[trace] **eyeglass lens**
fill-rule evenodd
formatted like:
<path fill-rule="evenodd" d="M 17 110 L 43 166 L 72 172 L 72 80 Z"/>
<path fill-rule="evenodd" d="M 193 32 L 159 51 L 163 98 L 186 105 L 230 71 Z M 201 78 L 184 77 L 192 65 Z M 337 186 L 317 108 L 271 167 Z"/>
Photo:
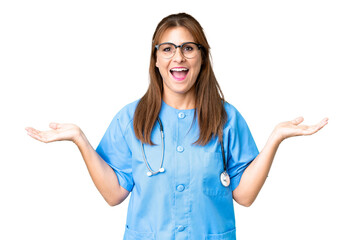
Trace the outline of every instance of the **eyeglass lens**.
<path fill-rule="evenodd" d="M 181 49 L 183 56 L 187 58 L 191 58 L 195 57 L 198 53 L 198 48 L 196 44 L 191 43 L 187 43 L 183 45 L 182 45 Z M 175 45 L 168 43 L 167 43 L 159 46 L 159 52 L 163 58 L 170 58 L 174 56 L 176 51 L 176 49 Z"/>

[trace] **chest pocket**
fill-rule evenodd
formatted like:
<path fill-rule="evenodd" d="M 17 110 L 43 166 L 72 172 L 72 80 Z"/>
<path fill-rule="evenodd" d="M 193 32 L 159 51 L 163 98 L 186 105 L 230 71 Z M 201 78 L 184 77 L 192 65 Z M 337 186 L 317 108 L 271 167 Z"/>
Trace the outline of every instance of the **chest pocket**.
<path fill-rule="evenodd" d="M 208 240 L 236 240 L 236 229 L 234 229 L 225 233 L 219 234 L 211 234 L 207 235 L 205 239 Z"/>
<path fill-rule="evenodd" d="M 204 194 L 211 196 L 228 197 L 230 193 L 231 196 L 232 194 L 232 190 L 231 192 L 230 186 L 226 187 L 224 187 L 221 183 L 220 179 L 220 175 L 224 170 L 223 162 L 222 157 L 222 153 L 216 152 L 206 152 L 204 156 L 203 163 L 203 176 L 202 185 Z"/>
<path fill-rule="evenodd" d="M 125 229 L 124 240 L 155 240 L 155 238 L 154 233 L 150 232 L 139 232 L 129 228 L 127 225 Z"/>

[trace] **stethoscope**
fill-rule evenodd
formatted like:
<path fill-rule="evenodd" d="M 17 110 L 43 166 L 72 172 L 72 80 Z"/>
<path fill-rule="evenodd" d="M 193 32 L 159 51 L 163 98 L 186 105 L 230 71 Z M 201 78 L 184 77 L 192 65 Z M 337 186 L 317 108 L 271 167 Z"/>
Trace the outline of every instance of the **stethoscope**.
<path fill-rule="evenodd" d="M 164 148 L 164 137 L 163 126 L 161 121 L 159 117 L 158 116 L 157 120 L 159 124 L 160 128 L 161 136 L 162 148 L 161 163 L 160 167 L 157 171 L 153 171 L 149 165 L 149 163 L 147 162 L 144 150 L 144 145 L 145 144 L 141 143 L 142 147 L 142 151 L 143 159 L 149 171 L 147 172 L 147 176 L 150 177 L 159 173 L 161 173 L 165 172 L 165 169 L 163 168 Z M 223 141 L 220 141 L 221 145 L 222 156 L 223 162 L 224 170 L 220 175 L 220 181 L 224 187 L 228 187 L 230 184 L 230 178 L 227 172 L 227 170 L 225 158 L 225 153 L 224 148 Z"/>

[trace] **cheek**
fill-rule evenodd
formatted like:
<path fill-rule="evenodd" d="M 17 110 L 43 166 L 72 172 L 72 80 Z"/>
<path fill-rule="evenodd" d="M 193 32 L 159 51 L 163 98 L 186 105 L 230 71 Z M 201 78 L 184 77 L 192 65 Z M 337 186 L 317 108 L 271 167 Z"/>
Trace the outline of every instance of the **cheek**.
<path fill-rule="evenodd" d="M 155 64 L 158 69 L 159 72 L 162 78 L 162 79 L 166 78 L 167 72 L 167 68 L 165 66 L 164 61 L 163 63 L 160 59 L 160 61 L 157 61 L 156 64 Z"/>
<path fill-rule="evenodd" d="M 159 70 L 160 71 L 161 71 L 167 68 L 167 62 L 161 60 L 157 60 L 155 66 L 156 64 L 156 66 Z"/>
<path fill-rule="evenodd" d="M 201 70 L 202 65 L 201 64 L 201 60 L 199 63 L 195 65 L 194 70 L 195 68 L 195 74 L 198 75 L 199 75 L 199 74 Z"/>
<path fill-rule="evenodd" d="M 200 57 L 194 61 L 193 66 L 198 70 L 200 70 L 203 63 L 202 58 Z"/>

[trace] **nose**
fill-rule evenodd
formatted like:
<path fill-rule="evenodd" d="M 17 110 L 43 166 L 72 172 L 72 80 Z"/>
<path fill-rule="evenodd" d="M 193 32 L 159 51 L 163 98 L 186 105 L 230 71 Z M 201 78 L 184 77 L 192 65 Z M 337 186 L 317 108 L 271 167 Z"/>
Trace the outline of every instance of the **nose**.
<path fill-rule="evenodd" d="M 181 48 L 179 47 L 177 47 L 175 51 L 175 53 L 173 57 L 173 61 L 180 62 L 181 62 L 185 61 L 185 57 L 183 55 L 181 51 Z"/>

